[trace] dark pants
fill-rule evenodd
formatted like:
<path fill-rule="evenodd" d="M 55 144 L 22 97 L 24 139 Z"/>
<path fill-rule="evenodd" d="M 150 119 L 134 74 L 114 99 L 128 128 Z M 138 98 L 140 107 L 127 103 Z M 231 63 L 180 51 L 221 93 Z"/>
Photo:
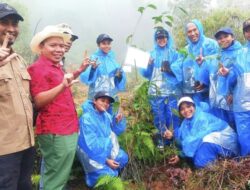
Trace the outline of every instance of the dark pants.
<path fill-rule="evenodd" d="M 33 169 L 34 159 L 35 153 L 35 149 L 36 148 L 32 147 L 25 150 L 18 152 L 0 156 L 0 190 L 32 190 L 31 176 Z"/>

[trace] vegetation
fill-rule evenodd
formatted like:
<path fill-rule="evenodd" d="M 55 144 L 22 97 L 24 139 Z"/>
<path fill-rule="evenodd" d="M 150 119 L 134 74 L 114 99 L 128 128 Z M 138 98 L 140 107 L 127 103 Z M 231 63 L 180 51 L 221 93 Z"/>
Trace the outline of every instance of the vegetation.
<path fill-rule="evenodd" d="M 129 155 L 130 159 L 128 165 L 124 170 L 119 177 L 102 176 L 94 188 L 99 189 L 117 189 L 115 190 L 132 189 L 172 189 L 204 190 L 221 189 L 245 189 L 249 188 L 250 172 L 250 158 L 246 158 L 241 160 L 220 160 L 214 165 L 206 169 L 200 170 L 194 170 L 188 161 L 184 160 L 175 167 L 168 165 L 168 159 L 172 156 L 179 153 L 174 143 L 167 147 L 162 151 L 157 149 L 154 142 L 156 131 L 153 125 L 153 119 L 148 101 L 150 97 L 147 94 L 149 82 L 144 82 L 138 75 L 136 69 L 129 76 L 129 93 L 122 94 L 119 106 L 121 106 L 127 117 L 128 126 L 126 132 L 119 137 L 120 144 L 126 151 Z M 241 26 L 242 22 L 248 17 L 247 10 L 239 9 L 217 9 L 210 12 L 208 8 L 209 0 L 196 0 L 192 1 L 180 0 L 177 3 L 169 2 L 167 11 L 159 12 L 157 6 L 151 3 L 140 7 L 137 10 L 140 14 L 133 32 L 127 38 L 127 43 L 134 46 L 133 38 L 135 33 L 144 14 L 147 10 L 155 11 L 155 15 L 152 17 L 153 27 L 157 27 L 161 26 L 167 28 L 173 35 L 175 40 L 176 46 L 180 49 L 185 46 L 186 42 L 184 31 L 184 24 L 193 18 L 199 18 L 203 24 L 206 36 L 213 37 L 214 33 L 222 26 L 229 26 L 234 29 L 236 38 L 243 43 L 244 40 L 242 35 Z M 20 23 L 20 35 L 14 49 L 19 53 L 31 64 L 34 58 L 29 47 L 29 43 L 33 34 L 30 30 L 29 23 L 28 10 L 16 0 L 8 0 L 8 3 L 18 8 L 18 10 L 23 16 L 26 22 Z M 74 163 L 69 185 L 73 189 L 89 189 L 84 185 L 83 178 L 84 174 L 77 158 Z M 79 117 L 83 113 L 79 105 L 83 100 L 82 98 L 87 96 L 86 89 L 82 90 L 82 84 L 73 88 L 74 96 L 77 101 L 78 108 L 77 111 Z M 38 188 L 40 178 L 39 174 L 41 155 L 37 146 L 37 157 L 35 163 L 35 169 L 32 181 L 34 185 L 34 190 Z M 220 2 L 227 2 L 223 0 Z"/>

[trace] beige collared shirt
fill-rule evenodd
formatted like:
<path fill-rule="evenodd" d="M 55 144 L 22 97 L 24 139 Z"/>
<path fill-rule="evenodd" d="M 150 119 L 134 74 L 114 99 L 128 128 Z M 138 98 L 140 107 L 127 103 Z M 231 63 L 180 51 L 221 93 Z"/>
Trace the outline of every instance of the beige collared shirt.
<path fill-rule="evenodd" d="M 30 76 L 26 69 L 26 64 L 22 57 L 18 56 L 14 58 L 8 63 L 0 68 L 0 155 L 4 155 L 24 150 L 34 145 L 34 138 L 32 118 L 33 114 L 32 106 L 30 96 L 29 86 Z"/>

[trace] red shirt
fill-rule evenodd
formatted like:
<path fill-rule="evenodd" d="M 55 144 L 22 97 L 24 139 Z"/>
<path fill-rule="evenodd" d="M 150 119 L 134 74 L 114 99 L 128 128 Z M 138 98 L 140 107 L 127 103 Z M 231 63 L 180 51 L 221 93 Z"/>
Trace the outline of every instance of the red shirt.
<path fill-rule="evenodd" d="M 67 88 L 59 94 L 52 102 L 40 109 L 36 122 L 36 134 L 48 134 L 69 135 L 73 133 L 78 132 L 78 120 L 72 95 L 70 88 Z M 31 65 L 28 69 L 29 75 L 30 73 L 31 79 L 30 88 L 32 97 L 34 97 L 38 94 L 44 91 L 50 90 L 58 85 L 62 82 L 64 77 L 64 73 L 60 64 L 55 65 L 49 60 L 45 56 L 40 56 L 38 60 Z"/>

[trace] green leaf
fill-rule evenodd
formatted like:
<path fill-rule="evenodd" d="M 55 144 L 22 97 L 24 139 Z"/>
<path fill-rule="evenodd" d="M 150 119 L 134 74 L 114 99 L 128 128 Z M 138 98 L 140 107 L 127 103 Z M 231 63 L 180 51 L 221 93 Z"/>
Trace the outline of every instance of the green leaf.
<path fill-rule="evenodd" d="M 144 144 L 149 150 L 152 154 L 153 156 L 154 154 L 154 152 L 155 146 L 151 137 L 145 137 L 144 139 L 143 137 L 143 142 Z"/>
<path fill-rule="evenodd" d="M 158 8 L 153 4 L 149 4 L 147 7 L 151 8 L 155 10 Z"/>
<path fill-rule="evenodd" d="M 162 20 L 163 15 L 159 15 L 161 16 L 156 16 L 151 18 L 153 19 L 155 24 L 164 22 Z"/>
<path fill-rule="evenodd" d="M 178 7 L 184 14 L 188 15 L 187 11 L 181 7 Z"/>
<path fill-rule="evenodd" d="M 141 13 L 142 15 L 145 9 L 145 7 L 139 7 L 137 11 Z"/>
<path fill-rule="evenodd" d="M 134 34 L 130 34 L 126 39 L 126 44 L 128 44 L 132 41 L 133 35 Z"/>
<path fill-rule="evenodd" d="M 172 23 L 174 20 L 173 16 L 169 15 L 166 16 Z"/>
<path fill-rule="evenodd" d="M 170 27 L 172 27 L 172 22 L 168 21 L 165 21 L 166 24 Z"/>

